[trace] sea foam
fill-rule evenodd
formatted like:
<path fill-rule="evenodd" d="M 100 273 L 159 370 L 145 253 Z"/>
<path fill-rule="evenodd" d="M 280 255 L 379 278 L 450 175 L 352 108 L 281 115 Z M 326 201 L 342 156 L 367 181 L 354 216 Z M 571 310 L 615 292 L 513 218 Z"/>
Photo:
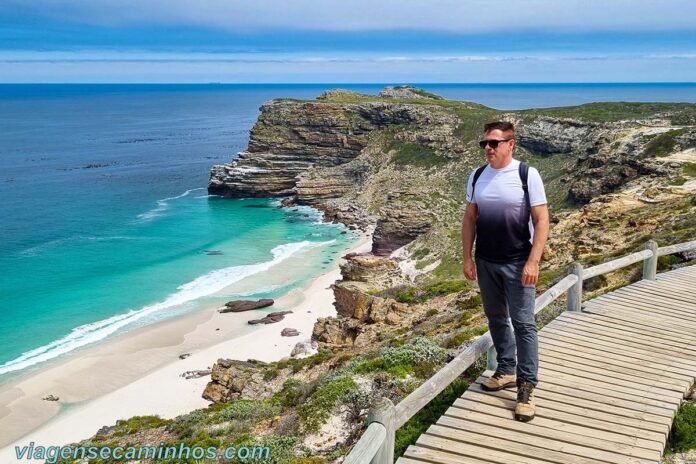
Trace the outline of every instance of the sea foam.
<path fill-rule="evenodd" d="M 141 221 L 146 221 L 151 220 L 162 215 L 163 212 L 167 210 L 169 206 L 169 202 L 175 200 L 188 196 L 190 193 L 201 190 L 204 190 L 204 188 L 196 188 L 194 189 L 190 189 L 179 195 L 158 200 L 157 201 L 157 206 L 149 211 L 138 215 L 137 218 Z"/>
<path fill-rule="evenodd" d="M 19 370 L 52 359 L 86 345 L 102 340 L 127 326 L 131 326 L 146 317 L 161 311 L 174 308 L 180 305 L 217 292 L 242 279 L 268 270 L 301 250 L 331 244 L 334 240 L 320 242 L 304 241 L 280 245 L 272 248 L 272 260 L 254 264 L 234 266 L 212 271 L 178 287 L 177 291 L 160 302 L 92 323 L 82 325 L 73 329 L 69 334 L 50 343 L 24 353 L 18 357 L 0 366 L 0 375 Z"/>

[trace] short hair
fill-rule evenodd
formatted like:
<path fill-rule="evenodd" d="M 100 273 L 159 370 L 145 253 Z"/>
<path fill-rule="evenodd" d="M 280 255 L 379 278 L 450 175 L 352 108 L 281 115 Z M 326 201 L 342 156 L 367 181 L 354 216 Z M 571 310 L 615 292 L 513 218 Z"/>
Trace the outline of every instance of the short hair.
<path fill-rule="evenodd" d="M 515 139 L 515 129 L 514 125 L 510 122 L 504 121 L 494 121 L 496 122 L 491 122 L 484 125 L 484 129 L 483 133 L 485 134 L 493 130 L 499 130 L 510 135 L 510 138 Z"/>

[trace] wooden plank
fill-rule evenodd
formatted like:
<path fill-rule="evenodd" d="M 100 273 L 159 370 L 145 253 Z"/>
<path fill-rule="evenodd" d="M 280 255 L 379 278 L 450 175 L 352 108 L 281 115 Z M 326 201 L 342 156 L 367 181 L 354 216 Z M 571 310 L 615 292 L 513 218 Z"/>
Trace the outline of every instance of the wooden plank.
<path fill-rule="evenodd" d="M 677 353 L 671 354 L 652 346 L 647 346 L 633 342 L 625 337 L 612 337 L 604 336 L 591 332 L 579 330 L 571 326 L 565 326 L 562 330 L 548 327 L 544 329 L 549 332 L 561 333 L 575 339 L 580 338 L 585 340 L 590 339 L 598 345 L 614 347 L 619 346 L 628 352 L 644 354 L 649 354 L 655 358 L 664 362 L 669 361 L 671 366 L 674 363 L 684 366 L 685 369 L 693 370 L 696 366 L 696 361 L 688 360 L 688 354 Z"/>
<path fill-rule="evenodd" d="M 590 335 L 576 332 L 568 329 L 562 330 L 558 330 L 546 327 L 544 331 L 548 334 L 560 335 L 566 337 L 574 343 L 585 342 L 589 342 L 591 346 L 595 346 L 609 352 L 618 350 L 618 354 L 625 353 L 633 357 L 652 359 L 669 366 L 673 370 L 686 373 L 693 372 L 693 366 L 690 364 L 685 364 L 681 358 L 660 353 L 653 353 L 649 348 L 643 348 L 617 340 L 597 337 Z"/>
<path fill-rule="evenodd" d="M 536 404 L 541 407 L 551 410 L 561 411 L 620 425 L 653 432 L 661 436 L 666 437 L 669 431 L 670 426 L 666 424 L 660 424 L 631 418 L 621 415 L 614 415 L 605 411 L 585 407 L 579 403 L 572 404 L 564 402 L 558 402 L 548 398 L 547 396 L 539 396 L 540 387 L 535 389 Z M 495 392 L 488 392 L 483 390 L 479 384 L 473 384 L 467 391 L 479 394 L 494 396 L 511 401 L 513 406 L 516 401 L 516 392 L 512 390 L 503 390 Z"/>
<path fill-rule="evenodd" d="M 583 271 L 583 277 L 586 279 L 599 275 L 607 273 L 612 271 L 641 261 L 652 256 L 651 250 L 644 250 L 643 251 L 637 252 L 588 268 Z"/>
<path fill-rule="evenodd" d="M 544 368 L 539 368 L 540 382 L 547 382 L 574 387 L 619 398 L 626 399 L 632 398 L 635 401 L 639 401 L 643 403 L 672 410 L 679 404 L 679 401 L 671 398 L 660 397 L 645 391 L 612 384 L 607 382 L 588 378 L 581 378 L 566 373 Z"/>
<path fill-rule="evenodd" d="M 665 304 L 654 300 L 649 300 L 624 296 L 613 294 L 608 294 L 596 299 L 596 303 L 619 303 L 627 306 L 636 313 L 648 314 L 665 318 L 666 321 L 682 325 L 685 327 L 694 328 L 696 325 L 690 321 L 684 311 L 669 309 L 663 306 Z"/>
<path fill-rule="evenodd" d="M 676 293 L 683 297 L 693 297 L 694 284 L 696 279 L 690 278 L 682 281 L 678 280 L 654 281 L 644 280 L 637 283 L 636 285 L 641 287 L 652 288 L 667 290 L 669 294 Z"/>
<path fill-rule="evenodd" d="M 553 402 L 570 404 L 580 406 L 589 409 L 610 413 L 619 416 L 627 417 L 641 421 L 656 423 L 669 428 L 672 422 L 672 416 L 668 414 L 661 415 L 645 412 L 645 410 L 635 409 L 635 401 L 633 404 L 601 395 L 589 396 L 593 394 L 579 390 L 551 385 L 552 384 L 540 383 L 535 390 L 535 395 L 539 398 L 543 398 Z M 480 384 L 486 377 L 481 377 L 471 388 L 475 386 L 478 390 L 482 390 Z"/>
<path fill-rule="evenodd" d="M 685 273 L 677 274 L 673 271 L 669 271 L 671 272 L 665 273 L 657 274 L 655 281 L 659 283 L 666 282 L 676 282 L 688 284 L 693 282 L 693 281 L 696 276 L 696 274 L 689 274 Z"/>
<path fill-rule="evenodd" d="M 545 447 L 546 443 L 539 437 L 528 435 L 528 441 L 523 443 L 507 438 L 501 438 L 496 435 L 488 435 L 437 425 L 431 426 L 425 434 L 459 442 L 473 443 L 494 449 L 503 449 L 508 452 L 534 459 L 538 459 L 559 464 L 591 464 L 606 463 L 596 458 L 561 452 Z M 571 448 L 574 445 L 566 445 L 575 452 L 582 447 Z M 509 431 L 508 435 L 514 433 Z M 624 459 L 632 459 L 628 457 Z"/>
<path fill-rule="evenodd" d="M 551 409 L 549 405 L 545 403 L 543 404 L 537 404 L 535 417 L 553 418 L 561 421 L 581 426 L 589 427 L 597 429 L 658 442 L 663 445 L 666 441 L 666 434 L 643 429 L 631 426 L 614 423 L 609 423 L 601 419 L 597 419 L 588 411 L 583 411 L 582 408 L 571 408 L 566 405 L 556 405 L 557 409 Z M 507 399 L 503 397 L 469 389 L 462 395 L 461 399 L 463 400 L 481 403 L 499 407 L 514 411 L 516 402 L 515 399 Z"/>
<path fill-rule="evenodd" d="M 465 443 L 432 435 L 426 432 L 417 439 L 416 444 L 422 447 L 426 447 L 437 452 L 433 461 L 441 464 L 457 463 L 461 464 L 467 462 L 467 458 L 473 457 L 478 458 L 484 457 L 489 463 L 504 464 L 518 463 L 523 464 L 546 464 L 553 461 L 549 461 L 544 459 L 525 456 L 503 451 L 506 447 L 496 449 L 474 444 Z"/>
<path fill-rule="evenodd" d="M 565 319 L 557 319 L 555 326 L 559 329 L 571 328 L 575 330 L 604 336 L 605 337 L 631 341 L 633 343 L 667 355 L 690 357 L 694 352 L 691 347 L 670 345 L 664 343 L 660 340 L 645 335 L 641 335 L 618 329 L 606 326 L 602 327 L 597 324 L 587 323 L 581 320 L 573 321 Z M 696 369 L 696 361 L 694 361 L 694 366 Z"/>
<path fill-rule="evenodd" d="M 558 417 L 552 416 L 537 415 L 532 421 L 525 424 L 531 427 L 541 427 L 561 431 L 602 441 L 607 441 L 626 444 L 635 447 L 660 452 L 664 449 L 664 445 L 658 441 L 646 440 L 639 437 L 616 433 L 612 431 L 602 430 L 584 425 L 580 425 L 565 421 Z M 445 415 L 466 419 L 471 412 L 495 417 L 512 422 L 515 421 L 513 411 L 509 408 L 484 403 L 465 400 L 460 398 L 446 411 Z M 486 417 L 486 421 L 491 420 Z"/>
<path fill-rule="evenodd" d="M 653 375 L 637 368 L 627 368 L 620 366 L 607 364 L 606 362 L 590 360 L 582 357 L 559 353 L 540 347 L 539 353 L 541 358 L 539 359 L 552 364 L 565 365 L 573 368 L 577 368 L 579 372 L 612 373 L 612 377 L 629 381 L 634 381 L 638 378 L 644 381 L 639 383 L 659 386 L 664 389 L 677 392 L 681 397 L 690 390 L 690 383 L 678 381 L 663 376 Z"/>
<path fill-rule="evenodd" d="M 696 345 L 696 333 L 692 336 L 687 333 L 682 333 L 669 329 L 658 327 L 645 321 L 638 321 L 634 318 L 620 317 L 613 316 L 609 313 L 603 314 L 589 313 L 584 311 L 580 314 L 563 313 L 569 318 L 573 318 L 581 316 L 591 320 L 595 320 L 601 324 L 607 324 L 619 327 L 626 327 L 632 329 L 649 333 L 652 332 L 661 338 L 666 339 L 670 339 L 693 345 Z"/>
<path fill-rule="evenodd" d="M 669 405 L 664 404 L 660 406 L 656 406 L 638 402 L 631 395 L 622 396 L 612 392 L 609 394 L 601 389 L 586 388 L 586 386 L 565 382 L 564 380 L 550 377 L 542 380 L 539 385 L 538 390 L 542 396 L 547 392 L 557 393 L 567 397 L 569 401 L 577 398 L 581 398 L 593 401 L 600 407 L 609 405 L 627 409 L 632 409 L 639 412 L 643 412 L 667 418 L 670 424 L 674 415 L 674 408 Z"/>
<path fill-rule="evenodd" d="M 658 278 L 666 278 L 674 276 L 679 276 L 691 274 L 694 274 L 694 266 L 684 266 L 679 268 L 664 272 L 660 273 L 655 276 Z"/>
<path fill-rule="evenodd" d="M 509 418 L 509 411 L 505 409 L 480 403 L 472 403 L 473 407 L 484 412 L 456 407 L 449 408 L 441 419 L 447 418 L 468 423 L 479 423 L 500 428 L 522 431 L 530 434 L 539 435 L 589 447 L 600 448 L 608 447 L 622 453 L 641 459 L 652 459 L 661 454 L 659 443 L 650 441 L 645 443 L 634 437 L 596 430 L 591 428 L 576 426 L 550 419 L 536 418 L 532 422 L 524 423 Z M 648 444 L 651 448 L 640 446 Z"/>
<path fill-rule="evenodd" d="M 543 449 L 597 460 L 599 461 L 626 464 L 634 464 L 641 460 L 621 452 L 627 447 L 616 444 L 617 448 L 607 447 L 601 448 L 579 445 L 573 442 L 559 439 L 559 435 L 553 436 L 530 433 L 529 426 L 524 432 L 475 422 L 464 421 L 453 417 L 442 416 L 436 425 L 456 430 L 456 438 L 461 440 L 460 431 L 467 432 L 500 439 L 506 442 L 513 442 L 521 444 L 531 444 Z M 433 429 L 430 433 L 434 433 Z"/>
<path fill-rule="evenodd" d="M 692 293 L 694 286 L 694 280 L 696 280 L 694 276 L 685 276 L 680 279 L 678 278 L 662 280 L 640 280 L 634 284 L 638 286 L 642 286 L 660 288 L 668 288 L 683 289 L 687 293 Z"/>
<path fill-rule="evenodd" d="M 386 430 L 385 426 L 379 423 L 374 422 L 368 426 L 368 427 L 361 438 L 356 444 L 344 461 L 345 464 L 359 464 L 367 462 L 370 462 L 382 445 L 386 437 Z"/>
<path fill-rule="evenodd" d="M 624 325 L 617 325 L 586 318 L 558 317 L 558 326 L 561 327 L 566 324 L 593 331 L 600 331 L 608 335 L 619 333 L 629 336 L 636 341 L 644 341 L 655 344 L 669 351 L 675 350 L 691 352 L 696 348 L 696 343 L 675 340 L 663 336 L 659 333 L 655 332 L 651 334 L 646 330 L 637 329 Z"/>
<path fill-rule="evenodd" d="M 559 320 L 570 321 L 576 321 L 587 324 L 589 323 L 605 327 L 625 330 L 633 333 L 650 336 L 667 342 L 674 343 L 678 346 L 696 347 L 696 333 L 693 337 L 683 336 L 672 331 L 664 330 L 654 327 L 650 327 L 633 324 L 628 321 L 621 322 L 591 315 L 586 313 L 565 313 L 558 316 Z"/>
<path fill-rule="evenodd" d="M 598 300 L 606 298 L 620 298 L 639 303 L 655 305 L 655 309 L 671 312 L 680 313 L 685 310 L 690 313 L 696 310 L 696 306 L 692 305 L 685 301 L 662 294 L 658 292 L 640 291 L 637 289 L 631 289 L 626 291 L 619 290 L 602 295 Z"/>
<path fill-rule="evenodd" d="M 638 302 L 643 303 L 656 304 L 666 310 L 678 310 L 674 307 L 687 308 L 688 311 L 694 311 L 694 305 L 692 301 L 683 301 L 672 296 L 668 289 L 660 290 L 653 289 L 649 290 L 643 290 L 639 288 L 628 287 L 628 288 L 616 290 L 603 295 L 597 298 L 599 299 L 611 296 L 629 298 Z"/>
<path fill-rule="evenodd" d="M 632 376 L 640 376 L 651 381 L 664 382 L 674 386 L 676 391 L 681 391 L 686 392 L 691 386 L 691 382 L 685 378 L 677 379 L 671 376 L 666 376 L 657 369 L 652 366 L 648 366 L 637 364 L 631 364 L 621 360 L 614 359 L 599 355 L 588 353 L 584 350 L 571 350 L 545 343 L 539 346 L 539 354 L 543 357 L 549 357 L 564 361 L 570 365 L 579 364 L 586 365 Z"/>
<path fill-rule="evenodd" d="M 683 390 L 680 388 L 668 387 L 661 382 L 642 378 L 638 380 L 636 375 L 629 375 L 623 374 L 612 369 L 600 368 L 593 366 L 589 366 L 570 361 L 548 357 L 540 358 L 540 365 L 548 369 L 552 370 L 602 381 L 606 381 L 615 385 L 623 385 L 646 391 L 651 391 L 658 395 L 671 398 L 683 399 Z"/>
<path fill-rule="evenodd" d="M 637 288 L 630 292 L 613 292 L 602 295 L 598 300 L 607 299 L 621 299 L 635 303 L 640 303 L 644 306 L 646 304 L 652 304 L 655 311 L 677 313 L 690 315 L 696 313 L 696 306 L 691 305 L 680 299 L 670 297 L 665 295 L 661 295 L 654 292 L 642 291 L 638 291 Z"/>
<path fill-rule="evenodd" d="M 683 367 L 676 361 L 663 359 L 651 356 L 649 352 L 636 352 L 622 349 L 621 345 L 596 343 L 590 338 L 570 334 L 566 337 L 562 331 L 548 330 L 544 330 L 539 335 L 539 341 L 554 340 L 554 343 L 559 342 L 565 342 L 586 349 L 594 350 L 594 352 L 600 351 L 606 353 L 606 357 L 624 357 L 640 361 L 644 361 L 663 366 L 671 372 L 693 377 L 693 370 Z"/>
<path fill-rule="evenodd" d="M 637 318 L 648 318 L 658 322 L 662 325 L 679 327 L 691 333 L 696 329 L 687 322 L 680 316 L 676 316 L 673 314 L 664 312 L 655 306 L 651 307 L 648 302 L 646 305 L 637 304 L 634 302 L 613 298 L 608 298 L 603 300 L 585 304 L 583 305 L 583 313 L 594 304 L 601 308 L 619 308 Z"/>
<path fill-rule="evenodd" d="M 583 313 L 592 314 L 597 314 L 609 317 L 624 319 L 629 319 L 637 323 L 650 326 L 651 325 L 662 330 L 672 331 L 681 335 L 679 336 L 694 334 L 693 330 L 689 328 L 685 328 L 658 316 L 637 312 L 631 308 L 619 303 L 599 303 L 587 302 L 583 308 Z"/>
<path fill-rule="evenodd" d="M 429 448 L 418 447 L 413 445 L 410 445 L 405 452 L 404 455 L 397 460 L 395 464 L 431 464 L 435 463 L 450 464 L 460 464 L 464 463 L 479 464 L 490 464 L 490 461 L 489 461 L 468 456 L 464 461 L 461 456 L 451 455 L 445 455 Z"/>
<path fill-rule="evenodd" d="M 627 347 L 648 350 L 655 355 L 660 355 L 664 357 L 671 357 L 674 359 L 679 359 L 685 367 L 692 369 L 696 369 L 696 359 L 692 359 L 693 350 L 686 350 L 674 347 L 666 347 L 657 342 L 645 339 L 639 339 L 628 334 L 617 332 L 613 332 L 609 330 L 603 331 L 596 328 L 589 328 L 581 326 L 581 324 L 565 323 L 559 323 L 556 328 L 550 329 L 571 333 L 581 334 L 592 337 L 594 340 L 619 341 Z"/>

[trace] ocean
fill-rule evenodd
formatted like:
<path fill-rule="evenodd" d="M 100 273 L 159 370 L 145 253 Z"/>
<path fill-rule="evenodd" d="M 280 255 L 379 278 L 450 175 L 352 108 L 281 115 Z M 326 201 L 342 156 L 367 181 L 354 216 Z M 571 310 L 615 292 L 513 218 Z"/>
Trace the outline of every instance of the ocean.
<path fill-rule="evenodd" d="M 278 208 L 278 199 L 225 199 L 207 195 L 206 187 L 211 165 L 229 162 L 247 145 L 249 132 L 264 101 L 282 97 L 311 99 L 328 89 L 340 87 L 374 95 L 385 85 L 279 85 L 75 85 L 0 85 L 0 267 L 0 382 L 127 330 L 235 298 L 275 298 L 304 285 L 334 264 L 358 236 L 343 226 L 322 223 L 320 214 L 310 208 Z M 597 101 L 669 101 L 696 102 L 696 84 L 420 84 L 424 89 L 451 99 L 474 101 L 502 109 L 561 106 Z"/>

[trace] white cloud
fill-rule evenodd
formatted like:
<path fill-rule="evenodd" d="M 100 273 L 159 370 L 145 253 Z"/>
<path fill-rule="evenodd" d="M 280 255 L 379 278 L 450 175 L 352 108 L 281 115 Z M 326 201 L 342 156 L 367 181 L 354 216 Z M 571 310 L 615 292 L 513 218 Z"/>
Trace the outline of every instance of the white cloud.
<path fill-rule="evenodd" d="M 405 0 L 254 0 L 34 0 L 30 1 L 6 0 L 0 6 L 0 11 L 29 11 L 68 21 L 77 21 L 100 25 L 138 25 L 157 24 L 179 26 L 183 25 L 209 27 L 239 32 L 262 31 L 271 29 L 342 31 L 365 31 L 402 29 L 466 33 L 500 32 L 502 42 L 506 31 L 515 30 L 570 32 L 587 31 L 608 31 L 693 30 L 696 13 L 696 2 L 689 0 L 544 0 L 513 0 L 495 3 L 483 0 L 435 0 L 427 1 Z"/>
<path fill-rule="evenodd" d="M 33 54 L 29 52 L 0 53 L 0 82 L 133 82 L 138 83 L 159 82 L 182 83 L 218 82 L 241 83 L 278 82 L 292 83 L 367 82 L 574 82 L 691 82 L 696 74 L 696 54 L 681 58 L 659 55 L 648 57 L 636 55 L 622 55 L 613 57 L 584 55 L 575 57 L 546 55 L 501 57 L 441 56 L 345 56 L 262 55 L 169 54 L 98 52 L 45 52 Z"/>

